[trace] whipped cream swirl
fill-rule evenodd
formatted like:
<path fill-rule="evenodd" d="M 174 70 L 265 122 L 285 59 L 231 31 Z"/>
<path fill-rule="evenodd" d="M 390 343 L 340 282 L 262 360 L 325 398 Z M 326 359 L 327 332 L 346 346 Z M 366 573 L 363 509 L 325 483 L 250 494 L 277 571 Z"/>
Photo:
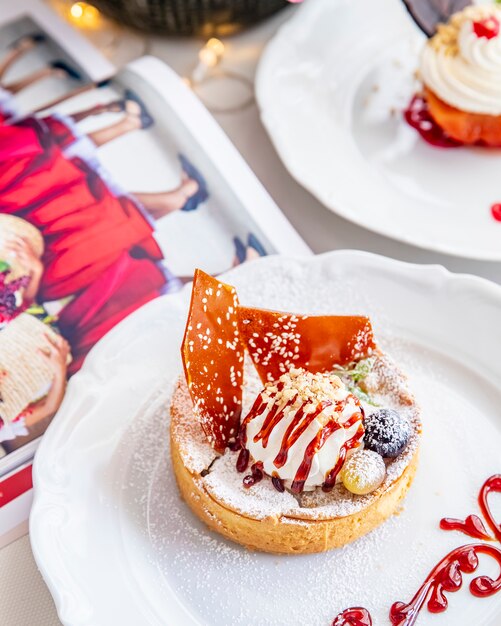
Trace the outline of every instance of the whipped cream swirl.
<path fill-rule="evenodd" d="M 294 491 L 311 490 L 324 484 L 327 476 L 338 464 L 342 465 L 346 451 L 360 447 L 363 434 L 363 416 L 358 399 L 350 393 L 338 376 L 323 374 L 312 374 L 301 369 L 293 369 L 288 373 L 282 376 L 277 384 L 269 383 L 259 395 L 251 411 L 244 421 L 245 437 L 244 445 L 249 451 L 253 461 L 261 463 L 265 473 L 279 478 Z M 309 467 L 307 460 L 312 456 Z M 304 473 L 301 481 L 297 479 Z"/>
<path fill-rule="evenodd" d="M 494 6 L 480 5 L 470 7 L 452 17 L 449 24 L 439 27 L 437 34 L 427 43 L 423 50 L 420 61 L 420 73 L 424 83 L 428 87 L 443 101 L 454 107 L 467 112 L 494 115 L 501 115 L 501 31 L 492 37 L 480 36 L 475 32 L 474 22 L 494 18 L 501 24 L 501 10 Z"/>

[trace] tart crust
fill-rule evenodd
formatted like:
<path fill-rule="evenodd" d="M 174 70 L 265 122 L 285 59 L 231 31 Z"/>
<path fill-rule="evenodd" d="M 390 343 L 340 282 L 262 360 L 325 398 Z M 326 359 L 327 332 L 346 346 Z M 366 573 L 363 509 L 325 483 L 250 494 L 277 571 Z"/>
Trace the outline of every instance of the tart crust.
<path fill-rule="evenodd" d="M 322 508 L 309 504 L 304 508 L 296 503 L 294 508 L 284 507 L 284 512 L 279 511 L 280 507 L 273 509 L 266 515 L 253 514 L 252 510 L 240 510 L 209 484 L 205 477 L 210 474 L 212 463 L 222 463 L 225 458 L 214 454 L 211 458 L 204 443 L 205 435 L 190 408 L 188 391 L 184 379 L 179 379 L 172 398 L 170 436 L 173 467 L 181 495 L 196 516 L 221 535 L 252 550 L 284 554 L 300 554 L 320 552 L 339 547 L 355 540 L 374 529 L 397 512 L 414 478 L 418 463 L 420 431 L 419 412 L 411 395 L 405 394 L 405 387 L 399 386 L 392 391 L 391 396 L 397 396 L 397 405 L 406 404 L 414 413 L 415 442 L 407 456 L 405 465 L 399 475 L 393 480 L 385 483 L 365 500 L 360 500 L 364 505 L 350 514 L 338 516 L 327 516 Z M 235 474 L 241 482 L 242 476 L 235 468 Z M 284 495 L 275 491 L 277 501 Z M 234 462 L 233 458 L 225 460 Z"/>

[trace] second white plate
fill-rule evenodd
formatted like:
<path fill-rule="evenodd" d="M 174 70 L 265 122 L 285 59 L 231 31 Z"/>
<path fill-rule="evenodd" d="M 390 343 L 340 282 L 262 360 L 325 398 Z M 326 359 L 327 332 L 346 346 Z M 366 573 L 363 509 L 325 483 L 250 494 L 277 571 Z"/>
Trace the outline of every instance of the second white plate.
<path fill-rule="evenodd" d="M 501 189 L 499 185 L 501 150 L 472 148 L 442 149 L 429 146 L 404 122 L 402 113 L 415 91 L 414 73 L 424 38 L 407 13 L 401 0 L 308 0 L 280 30 L 264 52 L 257 75 L 256 88 L 262 119 L 280 156 L 292 175 L 330 209 L 365 228 L 410 244 L 448 254 L 483 260 L 501 260 L 501 224 L 492 218 L 490 206 L 501 201 Z"/>

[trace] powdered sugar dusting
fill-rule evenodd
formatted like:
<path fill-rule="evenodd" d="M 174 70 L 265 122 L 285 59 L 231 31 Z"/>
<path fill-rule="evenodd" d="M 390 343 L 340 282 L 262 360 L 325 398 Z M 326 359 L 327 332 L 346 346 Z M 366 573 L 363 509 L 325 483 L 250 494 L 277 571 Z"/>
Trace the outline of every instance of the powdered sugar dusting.
<path fill-rule="evenodd" d="M 184 381 L 176 386 L 176 391 L 172 397 L 171 409 L 176 410 L 180 417 L 176 427 L 173 430 L 172 435 L 178 443 L 183 459 L 186 468 L 192 473 L 199 474 L 208 468 L 217 456 L 217 454 L 209 443 L 198 418 L 194 414 L 193 410 L 187 411 L 187 407 L 192 407 L 192 401 L 187 386 Z"/>
<path fill-rule="evenodd" d="M 128 546 L 133 542 L 129 526 L 133 518 L 135 532 L 144 533 L 145 542 L 142 548 L 155 575 L 152 592 L 165 611 L 164 617 L 172 612 L 171 603 L 189 607 L 190 615 L 207 625 L 218 626 L 222 624 L 272 626 L 329 626 L 334 616 L 348 606 L 368 606 L 376 624 L 386 625 L 389 605 L 396 600 L 409 600 L 437 559 L 461 541 L 456 534 L 438 530 L 438 520 L 445 515 L 465 516 L 472 511 L 472 503 L 483 478 L 499 470 L 499 435 L 494 422 L 489 420 L 501 400 L 500 395 L 466 369 L 418 346 L 394 341 L 391 350 L 411 375 L 411 383 L 422 403 L 427 425 L 423 437 L 422 463 L 402 512 L 352 544 L 323 554 L 281 557 L 250 552 L 212 532 L 192 514 L 180 497 L 173 476 L 168 442 L 169 416 L 167 408 L 170 389 L 163 387 L 159 398 L 146 401 L 146 409 L 134 419 L 124 437 L 124 448 L 116 451 L 125 466 L 116 473 L 125 500 L 119 504 L 119 526 Z M 422 616 L 423 625 L 471 624 L 458 611 L 465 608 L 461 592 L 455 595 L 447 615 Z M 144 569 L 138 567 L 136 554 L 132 569 L 144 585 Z M 475 604 L 475 610 L 488 606 L 483 599 Z M 447 452 L 449 469 L 445 472 L 443 450 Z M 492 447 L 485 447 L 485 441 L 492 441 Z M 456 388 L 451 381 L 461 382 Z M 432 360 L 433 372 L 428 369 Z"/>

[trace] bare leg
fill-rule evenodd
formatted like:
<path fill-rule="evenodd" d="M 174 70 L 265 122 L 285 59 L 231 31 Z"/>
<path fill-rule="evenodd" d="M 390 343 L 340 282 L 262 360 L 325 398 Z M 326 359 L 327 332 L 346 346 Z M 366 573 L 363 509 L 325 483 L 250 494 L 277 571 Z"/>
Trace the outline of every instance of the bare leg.
<path fill-rule="evenodd" d="M 255 234 L 249 232 L 247 239 L 247 244 L 245 245 L 238 235 L 233 238 L 235 249 L 235 255 L 232 263 L 232 267 L 235 267 L 241 264 L 258 258 L 262 256 L 266 256 L 267 252 Z"/>
<path fill-rule="evenodd" d="M 66 77 L 65 72 L 59 69 L 51 67 L 46 67 L 32 73 L 25 77 L 3 86 L 14 95 L 23 89 L 51 76 L 61 77 Z"/>
<path fill-rule="evenodd" d="M 183 178 L 181 185 L 176 189 L 168 192 L 150 193 L 132 193 L 145 208 L 152 217 L 157 220 L 171 213 L 182 209 L 188 199 L 198 191 L 198 185 L 196 181 L 188 178 Z"/>
<path fill-rule="evenodd" d="M 53 100 L 34 110 L 34 113 L 38 113 L 46 109 L 52 108 L 61 103 L 71 98 L 81 94 L 85 93 L 94 89 L 98 87 L 95 83 L 91 83 L 77 88 L 71 91 L 66 94 L 54 99 Z"/>
<path fill-rule="evenodd" d="M 140 119 L 134 116 L 126 116 L 123 120 L 102 129 L 89 133 L 89 137 L 97 147 L 99 147 L 127 133 L 141 128 L 141 124 Z"/>
<path fill-rule="evenodd" d="M 94 106 L 76 113 L 71 113 L 71 118 L 76 122 L 80 122 L 88 117 L 98 115 L 107 112 L 119 112 L 123 111 L 123 105 L 121 101 L 115 101 L 105 104 L 98 104 Z"/>
<path fill-rule="evenodd" d="M 141 113 L 141 108 L 135 101 L 127 100 L 123 108 L 118 100 L 107 105 L 101 105 L 96 108 L 79 113 L 84 116 L 78 118 L 73 114 L 73 118 L 77 121 L 89 115 L 98 114 L 107 111 L 115 111 L 125 108 L 125 117 L 117 123 L 111 125 L 93 132 L 88 135 L 98 148 L 99 147 L 129 132 L 142 128 Z"/>
<path fill-rule="evenodd" d="M 34 47 L 37 43 L 32 39 L 26 36 L 26 39 L 20 40 L 16 47 L 8 51 L 4 58 L 0 62 L 0 78 L 2 78 L 5 73 L 10 67 L 14 63 L 20 58 L 28 51 Z"/>

